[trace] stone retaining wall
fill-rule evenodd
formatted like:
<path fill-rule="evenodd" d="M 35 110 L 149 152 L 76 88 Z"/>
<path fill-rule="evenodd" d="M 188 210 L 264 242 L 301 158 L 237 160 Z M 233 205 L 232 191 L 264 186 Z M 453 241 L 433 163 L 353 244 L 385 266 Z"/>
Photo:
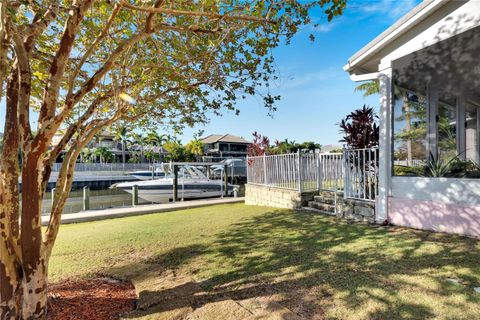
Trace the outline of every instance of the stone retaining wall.
<path fill-rule="evenodd" d="M 354 199 L 347 199 L 341 198 L 337 205 L 337 216 L 339 217 L 357 221 L 367 222 L 371 223 L 375 223 L 375 202 L 371 201 L 358 200 Z"/>
<path fill-rule="evenodd" d="M 268 206 L 278 208 L 297 209 L 307 205 L 308 201 L 312 200 L 316 192 L 307 192 L 301 193 L 297 191 L 259 185 L 247 184 L 245 187 L 245 205 L 251 205 Z"/>

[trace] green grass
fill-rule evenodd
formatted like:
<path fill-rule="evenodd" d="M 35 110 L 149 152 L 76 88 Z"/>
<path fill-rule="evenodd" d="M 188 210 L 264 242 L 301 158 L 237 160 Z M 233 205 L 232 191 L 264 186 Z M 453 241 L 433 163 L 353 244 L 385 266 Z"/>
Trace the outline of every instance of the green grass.
<path fill-rule="evenodd" d="M 141 296 L 164 295 L 157 282 L 166 274 L 186 275 L 198 281 L 212 300 L 224 297 L 243 299 L 273 295 L 280 304 L 309 319 L 480 319 L 480 294 L 474 293 L 473 287 L 480 287 L 480 241 L 461 237 L 395 228 L 372 227 L 364 225 L 352 224 L 333 218 L 310 213 L 234 204 L 223 205 L 159 214 L 62 226 L 50 265 L 50 276 L 53 282 L 67 278 L 86 277 L 103 274 L 132 279 Z"/>

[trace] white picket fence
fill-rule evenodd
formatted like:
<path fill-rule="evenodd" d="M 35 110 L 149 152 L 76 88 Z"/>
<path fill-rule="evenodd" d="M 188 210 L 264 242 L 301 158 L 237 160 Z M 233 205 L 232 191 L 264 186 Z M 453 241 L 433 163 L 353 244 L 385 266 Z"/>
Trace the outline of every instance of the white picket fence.
<path fill-rule="evenodd" d="M 300 192 L 324 190 L 337 191 L 344 191 L 345 198 L 351 198 L 367 200 L 374 200 L 378 190 L 377 184 L 378 166 L 378 149 L 347 149 L 342 153 L 294 153 L 288 154 L 247 157 L 247 183 L 252 184 L 263 185 L 271 187 L 295 190 Z"/>

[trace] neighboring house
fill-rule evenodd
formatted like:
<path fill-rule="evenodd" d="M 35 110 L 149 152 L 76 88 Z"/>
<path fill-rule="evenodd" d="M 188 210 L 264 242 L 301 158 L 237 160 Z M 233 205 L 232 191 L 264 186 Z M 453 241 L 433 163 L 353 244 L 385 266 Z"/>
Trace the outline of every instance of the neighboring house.
<path fill-rule="evenodd" d="M 204 144 L 204 152 L 205 156 L 218 157 L 245 157 L 247 154 L 247 148 L 252 143 L 240 137 L 228 134 L 222 135 L 210 135 L 199 140 Z"/>
<path fill-rule="evenodd" d="M 108 130 L 104 130 L 93 138 L 91 142 L 87 144 L 86 148 L 92 150 L 98 148 L 107 148 L 114 156 L 113 162 L 122 162 L 122 142 L 116 139 L 115 135 Z M 127 162 L 134 156 L 139 157 L 143 154 L 144 158 L 147 153 L 152 153 L 156 155 L 156 161 L 164 161 L 165 157 L 169 154 L 163 147 L 146 145 L 142 146 L 138 144 L 127 145 L 125 151 L 125 158 Z M 63 131 L 59 131 L 52 139 L 52 145 L 58 144 L 62 138 L 64 133 Z M 63 151 L 58 160 L 59 162 L 66 151 Z M 152 161 L 147 159 L 137 159 L 140 161 Z M 78 161 L 82 161 L 80 157 Z"/>
<path fill-rule="evenodd" d="M 432 160 L 437 164 L 446 163 L 455 156 L 478 163 L 480 156 L 480 0 L 460 1 L 428 0 L 423 2 L 350 58 L 344 69 L 349 72 L 353 81 L 379 80 L 380 87 L 380 152 L 379 193 L 376 204 L 376 218 L 378 222 L 387 220 L 393 224 L 476 236 L 480 236 L 480 179 L 466 178 L 434 178 L 415 176 L 401 176 L 394 173 L 400 163 L 414 169 L 416 165 L 423 165 Z M 466 169 L 465 176 L 475 176 Z"/>
<path fill-rule="evenodd" d="M 343 148 L 343 146 L 339 144 L 330 144 L 326 145 L 322 145 L 321 152 L 326 153 L 331 153 L 332 151 L 336 153 L 341 152 L 341 151 Z"/>
<path fill-rule="evenodd" d="M 121 147 L 120 142 L 117 142 L 114 134 L 107 130 L 103 130 L 103 131 L 96 135 L 92 141 L 86 146 L 89 148 L 93 148 L 104 147 L 109 149 L 113 152 L 114 151 L 121 151 Z"/>

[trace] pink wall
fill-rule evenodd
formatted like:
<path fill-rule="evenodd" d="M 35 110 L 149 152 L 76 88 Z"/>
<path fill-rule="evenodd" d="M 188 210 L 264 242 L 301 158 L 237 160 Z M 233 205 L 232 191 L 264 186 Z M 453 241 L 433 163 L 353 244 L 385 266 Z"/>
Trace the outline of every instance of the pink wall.
<path fill-rule="evenodd" d="M 435 201 L 417 200 L 398 198 L 389 198 L 389 208 L 388 221 L 395 225 L 410 227 L 418 229 L 423 229 L 465 235 L 480 238 L 480 205 L 472 206 L 463 206 Z"/>

